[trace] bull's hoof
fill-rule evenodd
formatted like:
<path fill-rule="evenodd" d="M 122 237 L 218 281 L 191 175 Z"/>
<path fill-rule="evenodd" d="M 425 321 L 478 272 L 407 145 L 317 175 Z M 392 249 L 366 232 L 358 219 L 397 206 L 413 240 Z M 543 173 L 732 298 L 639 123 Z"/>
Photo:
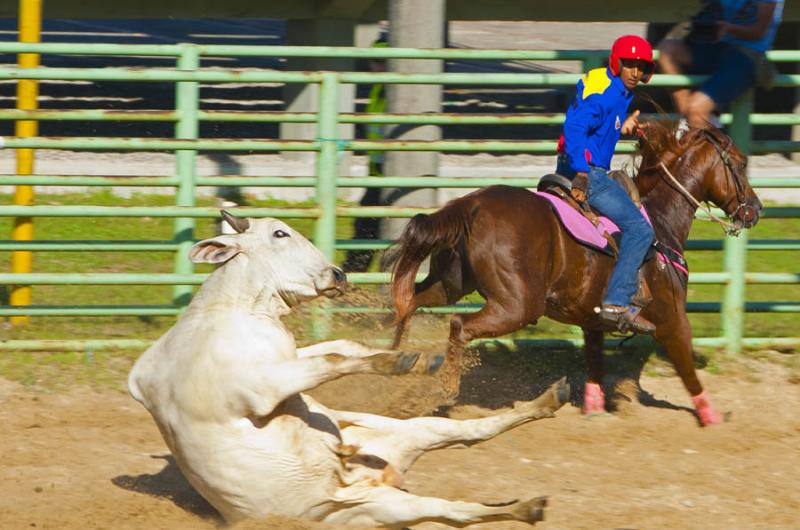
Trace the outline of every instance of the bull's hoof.
<path fill-rule="evenodd" d="M 403 374 L 410 372 L 420 358 L 420 353 L 402 353 L 399 354 L 395 363 L 393 373 L 398 375 Z"/>
<path fill-rule="evenodd" d="M 410 372 L 420 357 L 420 353 L 410 353 L 393 352 L 389 353 L 383 353 L 370 356 L 371 366 L 375 373 L 387 375 L 397 375 L 406 374 Z"/>
<path fill-rule="evenodd" d="M 549 387 L 548 390 L 532 401 L 525 401 L 515 402 L 514 407 L 523 410 L 534 410 L 539 411 L 544 414 L 553 415 L 553 413 L 567 403 L 569 399 L 571 390 L 570 386 L 566 381 L 565 377 Z"/>
<path fill-rule="evenodd" d="M 427 362 L 426 369 L 426 373 L 430 375 L 435 374 L 441 367 L 444 363 L 445 357 L 444 355 L 433 355 L 428 357 Z"/>
<path fill-rule="evenodd" d="M 537 497 L 521 503 L 514 507 L 514 514 L 515 519 L 533 524 L 544 520 L 544 511 L 547 505 L 547 497 Z"/>
<path fill-rule="evenodd" d="M 566 381 L 566 377 L 562 377 L 562 378 L 550 388 L 554 390 L 556 399 L 560 406 L 567 403 L 569 400 L 571 392 L 571 387 Z"/>

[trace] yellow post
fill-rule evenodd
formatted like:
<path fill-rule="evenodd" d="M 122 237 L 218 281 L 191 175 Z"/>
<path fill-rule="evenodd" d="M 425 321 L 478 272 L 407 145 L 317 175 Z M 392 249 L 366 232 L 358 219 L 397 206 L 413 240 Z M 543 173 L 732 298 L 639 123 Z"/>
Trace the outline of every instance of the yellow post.
<path fill-rule="evenodd" d="M 41 31 L 41 0 L 19 0 L 19 42 L 40 43 Z M 17 109 L 35 110 L 38 105 L 38 82 L 34 80 L 19 80 L 17 87 Z M 30 149 L 16 149 L 16 171 L 18 175 L 32 175 L 34 168 L 34 151 Z M 12 273 L 27 273 L 32 271 L 32 253 L 28 251 L 14 251 L 11 256 Z M 33 240 L 33 220 L 27 217 L 16 218 L 12 234 L 14 240 Z M 13 286 L 10 296 L 10 304 L 18 306 L 29 305 L 31 300 L 31 286 Z M 16 137 L 32 137 L 38 134 L 38 125 L 36 121 L 19 119 L 16 123 Z M 13 201 L 14 205 L 29 205 L 33 203 L 34 195 L 32 186 L 16 186 Z M 18 55 L 18 65 L 22 68 L 32 68 L 39 67 L 39 54 L 23 53 Z M 15 316 L 11 318 L 11 324 L 18 325 L 29 323 L 29 316 Z"/>

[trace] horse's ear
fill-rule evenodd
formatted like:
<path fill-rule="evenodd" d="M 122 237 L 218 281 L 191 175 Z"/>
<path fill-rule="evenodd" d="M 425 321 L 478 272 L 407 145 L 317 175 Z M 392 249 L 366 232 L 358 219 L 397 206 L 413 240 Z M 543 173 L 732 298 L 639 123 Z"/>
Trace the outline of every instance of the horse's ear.
<path fill-rule="evenodd" d="M 235 236 L 228 235 L 225 235 L 197 242 L 190 250 L 189 257 L 193 263 L 203 263 L 220 264 L 226 262 L 242 251 L 241 245 L 239 245 Z"/>

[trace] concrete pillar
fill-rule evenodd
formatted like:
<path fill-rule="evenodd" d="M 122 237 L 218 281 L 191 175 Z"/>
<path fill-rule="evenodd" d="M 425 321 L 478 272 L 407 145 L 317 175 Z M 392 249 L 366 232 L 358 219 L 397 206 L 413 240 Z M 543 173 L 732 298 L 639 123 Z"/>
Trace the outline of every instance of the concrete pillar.
<path fill-rule="evenodd" d="M 790 23 L 784 23 L 784 26 L 790 26 L 790 39 L 794 44 L 794 48 L 800 47 L 800 23 L 794 22 Z M 800 88 L 795 88 L 793 96 L 793 112 L 796 114 L 800 113 Z M 796 141 L 800 141 L 800 126 L 794 125 L 791 130 L 791 140 Z M 800 162 L 800 153 L 794 152 L 789 155 L 793 162 Z M 795 63 L 794 72 L 796 74 L 800 74 L 800 64 Z M 786 46 L 786 48 L 790 48 L 793 46 Z"/>
<path fill-rule="evenodd" d="M 355 47 L 371 47 L 374 42 L 380 37 L 382 28 L 380 22 L 360 22 L 355 26 L 354 43 Z"/>
<path fill-rule="evenodd" d="M 393 47 L 442 48 L 445 44 L 446 0 L 389 0 L 389 44 Z M 411 113 L 440 112 L 442 93 L 440 85 L 391 85 L 387 85 L 387 105 L 389 113 Z M 385 159 L 385 174 L 394 176 L 438 175 L 439 155 L 433 152 L 388 152 Z M 381 199 L 388 203 L 400 206 L 435 206 L 437 194 L 435 189 L 403 190 L 385 189 Z M 403 140 L 441 140 L 441 129 L 437 126 L 396 125 L 388 128 L 388 138 Z M 403 73 L 439 73 L 443 71 L 443 62 L 439 60 L 402 60 L 389 60 L 389 71 Z M 381 237 L 386 238 L 397 238 L 407 222 L 403 219 L 390 219 L 381 224 Z"/>
<path fill-rule="evenodd" d="M 321 18 L 316 19 L 288 20 L 286 44 L 300 46 L 353 46 L 355 24 L 355 20 Z M 319 88 L 316 84 L 292 84 L 284 85 L 283 94 L 287 112 L 316 112 L 318 108 Z M 355 69 L 354 59 L 324 58 L 288 58 L 284 70 L 289 71 L 351 71 Z M 281 123 L 280 128 L 280 139 L 315 139 L 317 134 L 316 124 L 296 123 Z M 355 86 L 346 84 L 340 86 L 339 112 L 354 112 Z M 315 158 L 313 153 L 293 152 L 285 152 L 284 156 L 305 161 L 312 165 Z M 339 125 L 338 136 L 342 139 L 352 139 L 354 132 L 353 124 Z M 343 156 L 340 160 L 343 169 L 349 169 L 350 156 Z"/>

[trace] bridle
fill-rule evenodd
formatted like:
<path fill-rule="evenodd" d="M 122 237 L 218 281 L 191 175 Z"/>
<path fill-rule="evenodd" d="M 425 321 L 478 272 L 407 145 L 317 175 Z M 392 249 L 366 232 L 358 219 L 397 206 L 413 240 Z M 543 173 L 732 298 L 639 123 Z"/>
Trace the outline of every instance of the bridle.
<path fill-rule="evenodd" d="M 733 200 L 738 200 L 738 206 L 727 216 L 732 219 L 742 210 L 742 218 L 746 220 L 757 216 L 757 210 L 752 206 L 746 203 L 746 195 L 741 179 L 741 172 L 744 168 L 743 164 L 734 164 L 729 152 L 733 146 L 733 141 L 729 137 L 724 147 L 707 129 L 701 132 L 714 147 L 725 168 L 726 180 L 732 180 L 736 191 L 736 197 L 731 199 L 725 206 L 727 208 Z M 663 162 L 659 160 L 659 166 L 675 187 L 697 208 L 702 210 L 714 221 L 721 225 L 726 234 L 735 236 L 739 234 L 742 228 L 736 224 L 722 219 L 713 214 L 710 208 L 697 200 L 672 174 Z M 650 143 L 643 133 L 639 137 Z M 684 157 L 680 156 L 678 162 Z"/>
<path fill-rule="evenodd" d="M 733 141 L 730 137 L 726 137 L 726 142 L 724 146 L 719 143 L 718 139 L 713 136 L 708 130 L 704 130 L 703 134 L 714 147 L 725 167 L 726 175 L 726 180 L 732 180 L 736 191 L 736 199 L 738 203 L 737 207 L 727 216 L 734 219 L 741 210 L 742 212 L 742 219 L 747 220 L 757 217 L 758 213 L 754 207 L 746 203 L 746 196 L 742 179 L 742 173 L 745 168 L 744 163 L 735 164 L 731 158 L 730 151 L 733 146 Z M 733 230 L 727 232 L 731 235 L 737 235 L 742 228 L 733 228 Z M 726 209 L 734 199 L 732 198 L 726 205 Z"/>

